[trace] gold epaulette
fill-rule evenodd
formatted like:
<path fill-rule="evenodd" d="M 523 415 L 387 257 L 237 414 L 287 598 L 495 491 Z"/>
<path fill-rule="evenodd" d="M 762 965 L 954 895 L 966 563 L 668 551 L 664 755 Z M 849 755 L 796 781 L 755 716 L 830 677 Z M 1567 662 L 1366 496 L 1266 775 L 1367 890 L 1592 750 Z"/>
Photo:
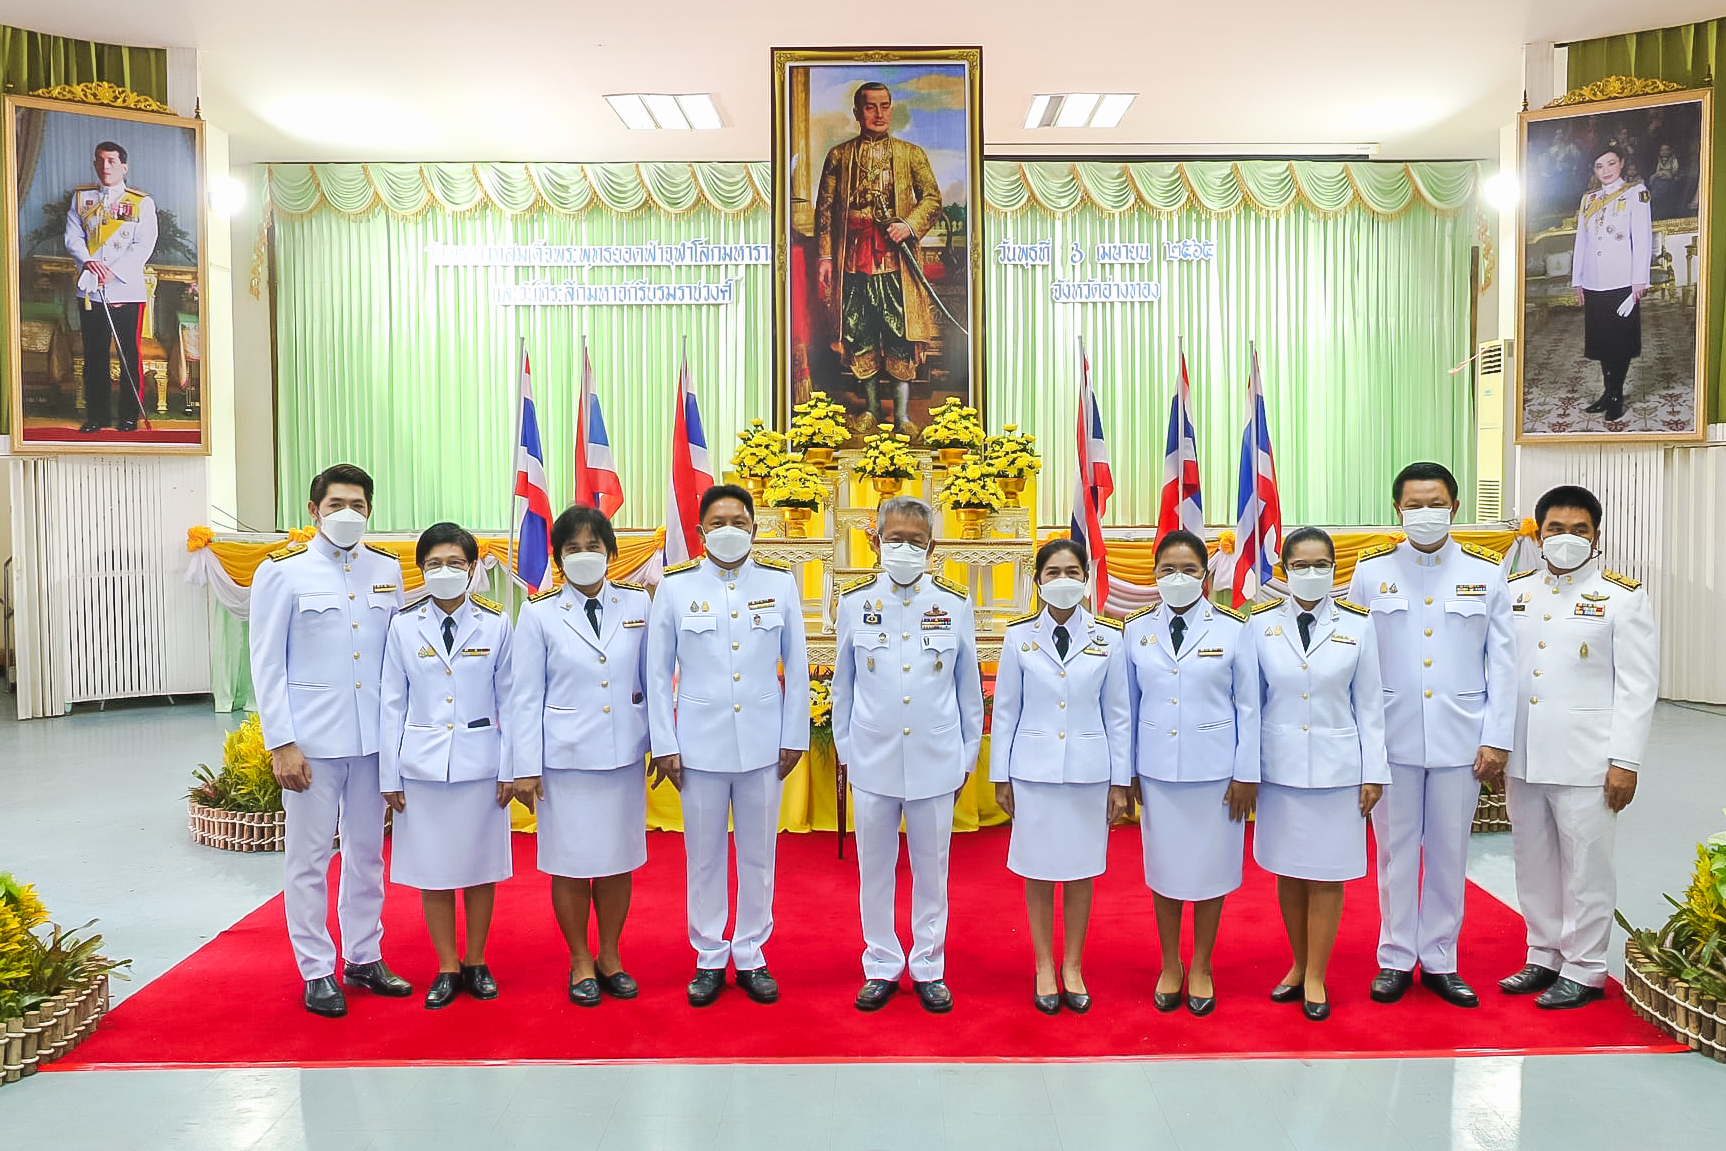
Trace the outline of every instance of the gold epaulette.
<path fill-rule="evenodd" d="M 1125 618 L 1125 622 L 1130 622 L 1156 610 L 1157 605 L 1146 605 L 1129 613 Z"/>
<path fill-rule="evenodd" d="M 1528 577 L 1536 574 L 1538 568 L 1531 568 L 1516 572 L 1507 576 L 1505 581 L 1509 582 Z"/>
<path fill-rule="evenodd" d="M 614 580 L 610 581 L 614 587 L 640 592 L 647 592 L 645 586 L 636 582 Z"/>
<path fill-rule="evenodd" d="M 937 575 L 932 578 L 932 582 L 937 586 L 964 599 L 968 599 L 969 592 L 967 587 L 943 576 Z"/>
<path fill-rule="evenodd" d="M 1601 569 L 1602 577 L 1628 590 L 1637 590 L 1642 586 L 1641 582 L 1632 578 L 1608 569 Z"/>
<path fill-rule="evenodd" d="M 416 598 L 407 602 L 401 610 L 402 615 L 414 611 L 422 607 L 431 602 L 432 598 L 429 592 L 425 592 Z"/>
<path fill-rule="evenodd" d="M 698 568 L 700 564 L 700 559 L 692 559 L 662 569 L 662 577 L 669 576 Z"/>
<path fill-rule="evenodd" d="M 1213 603 L 1212 606 L 1215 610 L 1224 614 L 1241 622 L 1246 622 L 1248 618 L 1247 614 L 1239 610 L 1227 605 Z"/>
<path fill-rule="evenodd" d="M 302 543 L 292 543 L 269 553 L 268 558 L 273 561 L 279 561 L 307 551 L 307 545 Z"/>
<path fill-rule="evenodd" d="M 1460 547 L 1462 551 L 1477 558 L 1488 561 L 1496 566 L 1502 562 L 1503 555 L 1482 546 L 1470 543 L 1461 543 Z"/>
<path fill-rule="evenodd" d="M 367 543 L 362 546 L 375 553 L 386 557 L 396 562 L 400 563 L 400 558 L 397 554 L 378 544 L 372 543 Z"/>
<path fill-rule="evenodd" d="M 1115 630 L 1120 631 L 1124 630 L 1124 622 L 1116 618 L 1100 615 L 1094 617 L 1097 623 Z"/>
<path fill-rule="evenodd" d="M 474 605 L 492 614 L 502 614 L 503 609 L 500 604 L 480 596 L 470 594 L 469 599 Z"/>
<path fill-rule="evenodd" d="M 843 596 L 872 585 L 879 579 L 879 573 L 871 573 L 866 575 L 859 576 L 845 583 L 840 589 L 839 594 Z"/>
<path fill-rule="evenodd" d="M 768 569 L 787 573 L 791 572 L 791 565 L 785 561 L 756 554 L 752 556 L 753 561 L 757 566 Z"/>
<path fill-rule="evenodd" d="M 1361 616 L 1367 616 L 1371 615 L 1368 609 L 1345 599 L 1338 598 L 1333 601 L 1336 605 L 1342 609 Z"/>
<path fill-rule="evenodd" d="M 1281 606 L 1286 601 L 1283 599 L 1275 599 L 1251 605 L 1248 612 L 1253 615 Z"/>
<path fill-rule="evenodd" d="M 1005 626 L 1011 626 L 1032 621 L 1042 614 L 1041 608 L 1015 618 L 1008 620 Z"/>
<path fill-rule="evenodd" d="M 1369 560 L 1393 553 L 1398 545 L 1392 542 L 1365 549 L 1357 556 L 1357 564 Z"/>
<path fill-rule="evenodd" d="M 554 597 L 560 594 L 561 588 L 554 588 L 539 592 L 529 596 L 527 602 L 532 603 L 536 603 L 549 598 Z"/>

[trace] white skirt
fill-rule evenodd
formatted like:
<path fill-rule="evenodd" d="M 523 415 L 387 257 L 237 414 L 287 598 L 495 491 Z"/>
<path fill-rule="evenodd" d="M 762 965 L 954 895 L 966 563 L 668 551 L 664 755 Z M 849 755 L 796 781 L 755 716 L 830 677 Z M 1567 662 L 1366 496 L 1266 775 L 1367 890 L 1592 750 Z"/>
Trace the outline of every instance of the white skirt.
<path fill-rule="evenodd" d="M 643 762 L 608 770 L 547 769 L 541 777 L 545 796 L 537 805 L 538 867 L 543 873 L 572 878 L 596 878 L 628 873 L 646 864 L 646 770 Z"/>
<path fill-rule="evenodd" d="M 405 808 L 394 816 L 391 879 L 396 883 L 422 890 L 453 890 L 506 880 L 512 876 L 511 832 L 507 810 L 496 805 L 497 782 L 491 779 L 451 783 L 407 779 L 402 781 Z"/>
<path fill-rule="evenodd" d="M 1296 788 L 1262 782 L 1258 792 L 1254 845 L 1255 860 L 1261 867 L 1277 875 L 1314 881 L 1337 882 L 1361 878 L 1366 874 L 1366 820 L 1359 812 L 1359 786 L 1318 789 Z"/>
<path fill-rule="evenodd" d="M 1172 900 L 1201 901 L 1224 896 L 1237 889 L 1242 881 L 1244 853 L 1244 823 L 1231 820 L 1224 798 L 1232 780 L 1166 782 L 1140 776 L 1143 798 L 1140 819 L 1146 885 L 1158 894 Z"/>
<path fill-rule="evenodd" d="M 1078 784 L 1013 781 L 1014 809 L 1007 866 L 1014 873 L 1028 879 L 1061 882 L 1090 878 L 1106 871 L 1108 782 Z"/>

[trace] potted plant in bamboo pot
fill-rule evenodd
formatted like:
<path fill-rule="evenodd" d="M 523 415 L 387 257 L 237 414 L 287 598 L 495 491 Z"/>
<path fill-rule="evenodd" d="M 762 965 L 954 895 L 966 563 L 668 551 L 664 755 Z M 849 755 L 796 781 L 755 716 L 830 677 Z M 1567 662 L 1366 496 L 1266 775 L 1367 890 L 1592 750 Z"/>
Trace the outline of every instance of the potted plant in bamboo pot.
<path fill-rule="evenodd" d="M 1726 835 L 1725 831 L 1698 845 L 1694 870 L 1682 902 L 1667 895 L 1674 912 L 1662 928 L 1635 929 L 1620 912 L 1615 914 L 1618 923 L 1627 933 L 1624 990 L 1632 1009 L 1667 1035 L 1718 1062 L 1726 1063 Z"/>
<path fill-rule="evenodd" d="M 992 473 L 1008 505 L 1016 506 L 1029 478 L 1040 470 L 1040 462 L 1035 452 L 1035 436 L 1018 433 L 1017 425 L 1006 424 L 1001 435 L 988 437 L 984 451 L 984 467 Z"/>
<path fill-rule="evenodd" d="M 259 716 L 252 712 L 241 726 L 224 738 L 222 766 L 218 772 L 200 763 L 192 788 L 187 793 L 190 835 L 195 842 L 226 850 L 260 852 L 283 850 L 285 825 L 281 788 L 274 776 L 270 753 L 264 746 Z"/>
<path fill-rule="evenodd" d="M 794 407 L 789 437 L 789 451 L 800 454 L 804 463 L 825 469 L 832 463 L 835 450 L 849 441 L 850 434 L 845 424 L 845 408 L 831 401 L 823 391 L 811 392 L 809 400 Z"/>
<path fill-rule="evenodd" d="M 785 434 L 766 428 L 762 419 L 752 419 L 749 430 L 738 433 L 739 445 L 732 455 L 732 466 L 742 484 L 758 502 L 763 498 L 767 482 L 773 471 L 788 460 Z"/>
<path fill-rule="evenodd" d="M 9 873 L 0 873 L 0 1083 L 12 1083 L 66 1054 L 93 1031 L 108 1006 L 109 978 L 131 962 L 110 960 L 102 955 L 103 937 L 99 934 L 85 934 L 95 921 L 69 931 L 49 921 L 48 913 L 32 886 L 20 883 Z"/>
<path fill-rule="evenodd" d="M 937 451 L 942 467 L 951 469 L 963 459 L 966 453 L 980 448 L 984 445 L 986 437 L 975 407 L 965 407 L 956 397 L 949 397 L 944 403 L 930 411 L 930 422 L 921 433 L 923 444 Z"/>
<path fill-rule="evenodd" d="M 906 480 L 917 475 L 917 460 L 910 447 L 910 435 L 896 434 L 889 425 L 881 424 L 878 433 L 865 438 L 863 452 L 853 468 L 856 476 L 868 480 L 879 497 L 886 498 L 899 494 Z"/>
<path fill-rule="evenodd" d="M 983 523 L 989 515 L 1003 508 L 1003 496 L 993 476 L 977 455 L 968 454 L 950 468 L 947 481 L 938 494 L 936 502 L 939 506 L 953 511 L 961 526 L 961 538 L 968 540 L 981 539 Z"/>
<path fill-rule="evenodd" d="M 783 509 L 784 513 L 787 537 L 808 537 L 809 520 L 821 506 L 826 490 L 823 470 L 800 459 L 790 459 L 775 469 L 766 486 L 765 495 L 767 505 Z"/>

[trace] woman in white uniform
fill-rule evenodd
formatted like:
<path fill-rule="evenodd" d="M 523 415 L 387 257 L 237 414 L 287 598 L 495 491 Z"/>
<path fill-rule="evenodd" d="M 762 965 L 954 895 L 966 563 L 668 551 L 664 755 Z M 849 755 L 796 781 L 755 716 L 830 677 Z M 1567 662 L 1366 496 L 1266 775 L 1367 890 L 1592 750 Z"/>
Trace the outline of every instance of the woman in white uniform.
<path fill-rule="evenodd" d="M 484 960 L 497 883 L 512 876 L 511 833 L 506 809 L 514 791 L 509 731 L 501 722 L 511 689 L 511 627 L 498 604 L 467 594 L 478 558 L 477 540 L 463 528 L 448 522 L 431 525 L 417 540 L 416 557 L 429 595 L 394 617 L 386 643 L 380 705 L 380 789 L 395 814 L 391 876 L 394 882 L 421 889 L 423 911 L 439 968 L 424 1001 L 428 1010 L 446 1007 L 463 988 L 476 999 L 495 999 L 498 987 Z M 465 951 L 458 960 L 455 891 L 462 890 L 467 933 Z"/>
<path fill-rule="evenodd" d="M 1038 552 L 1034 564 L 1043 608 L 1007 625 L 998 666 L 992 729 L 990 773 L 999 806 L 1013 818 L 1007 867 L 1025 879 L 1027 913 L 1035 960 L 1034 1005 L 1045 1014 L 1056 1014 L 1063 1004 L 1078 1014 L 1089 1010 L 1091 1002 L 1082 973 L 1082 955 L 1092 901 L 1092 879 L 1106 869 L 1108 825 L 1127 811 L 1131 736 L 1126 667 L 1119 622 L 1091 615 L 1078 605 L 1085 594 L 1088 561 L 1083 545 L 1068 538 L 1047 541 Z M 1058 977 L 1053 957 L 1054 888 L 1058 882 L 1063 888 L 1063 959 Z"/>
<path fill-rule="evenodd" d="M 1330 1017 L 1325 975 L 1340 920 L 1344 882 L 1366 875 L 1366 819 L 1390 780 L 1384 737 L 1384 711 L 1375 630 L 1364 607 L 1331 598 L 1336 576 L 1334 546 L 1328 534 L 1314 527 L 1291 532 L 1283 544 L 1283 564 L 1292 598 L 1255 607 L 1249 625 L 1257 648 L 1261 685 L 1261 775 L 1254 842 L 1255 861 L 1278 877 L 1278 900 L 1294 959 L 1290 970 L 1270 995 L 1275 1002 L 1302 1000 L 1306 1018 L 1317 1021 Z"/>
<path fill-rule="evenodd" d="M 536 595 L 523 607 L 518 625 L 512 710 L 518 796 L 538 813 L 539 870 L 550 874 L 553 910 L 570 952 L 568 998 L 579 1007 L 599 1007 L 602 992 L 618 999 L 635 999 L 639 985 L 623 968 L 618 947 L 632 896 L 632 871 L 646 863 L 646 756 L 649 744 L 644 655 L 650 599 L 643 587 L 607 580 L 607 563 L 616 556 L 616 538 L 610 521 L 594 507 L 571 506 L 554 521 L 550 542 L 566 579 L 561 589 Z M 597 921 L 598 951 L 588 945 L 589 907 Z"/>
<path fill-rule="evenodd" d="M 1179 1008 L 1184 985 L 1186 1008 L 1195 1016 L 1209 1015 L 1216 1005 L 1211 962 L 1225 896 L 1241 885 L 1244 855 L 1244 825 L 1255 804 L 1260 771 L 1258 666 L 1245 614 L 1208 601 L 1207 551 L 1200 537 L 1176 529 L 1164 535 L 1155 546 L 1155 575 L 1161 604 L 1132 613 L 1125 624 L 1130 696 L 1134 714 L 1134 762 L 1142 810 L 1140 820 L 1146 883 L 1152 890 L 1163 962 L 1152 1000 L 1160 1012 Z M 1180 948 L 1184 904 L 1193 903 L 1193 950 L 1190 967 L 1183 971 Z"/>

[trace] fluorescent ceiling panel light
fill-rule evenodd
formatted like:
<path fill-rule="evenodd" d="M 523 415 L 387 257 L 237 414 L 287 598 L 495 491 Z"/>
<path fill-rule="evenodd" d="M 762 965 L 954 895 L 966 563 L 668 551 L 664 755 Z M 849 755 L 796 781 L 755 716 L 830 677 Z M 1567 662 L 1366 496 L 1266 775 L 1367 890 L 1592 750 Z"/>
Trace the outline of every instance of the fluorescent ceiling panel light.
<path fill-rule="evenodd" d="M 1040 94 L 1034 96 L 1024 122 L 1024 128 L 1028 130 L 1038 129 L 1046 126 L 1046 118 L 1049 113 L 1052 96 L 1045 94 Z"/>
<path fill-rule="evenodd" d="M 1136 98 L 1136 94 L 1108 94 L 1102 96 L 1089 123 L 1089 127 L 1096 129 L 1110 129 L 1118 126 L 1125 114 Z"/>
<path fill-rule="evenodd" d="M 639 95 L 629 94 L 627 95 L 607 95 L 605 99 L 625 125 L 631 130 L 650 130 L 656 127 L 654 120 Z"/>
<path fill-rule="evenodd" d="M 1092 93 L 1076 93 L 1066 95 L 1053 125 L 1060 128 L 1081 128 L 1086 126 L 1099 99 L 1099 95 Z"/>
<path fill-rule="evenodd" d="M 705 93 L 679 95 L 674 98 L 692 128 L 698 130 L 717 130 L 723 127 L 722 120 L 710 95 Z"/>
<path fill-rule="evenodd" d="M 688 130 L 691 125 L 679 107 L 677 99 L 671 95 L 651 94 L 642 94 L 641 99 L 648 109 L 659 128 L 670 130 Z"/>

